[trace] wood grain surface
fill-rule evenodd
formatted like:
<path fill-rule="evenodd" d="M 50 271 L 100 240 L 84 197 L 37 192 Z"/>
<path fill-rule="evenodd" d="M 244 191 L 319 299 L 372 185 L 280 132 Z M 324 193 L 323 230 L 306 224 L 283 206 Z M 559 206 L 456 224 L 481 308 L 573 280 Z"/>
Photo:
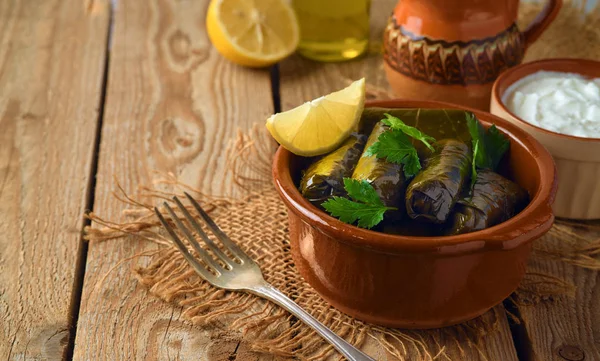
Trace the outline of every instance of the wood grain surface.
<path fill-rule="evenodd" d="M 518 308 L 526 335 L 524 354 L 532 361 L 565 361 L 600 360 L 600 273 L 596 270 L 587 269 L 555 259 L 538 259 L 532 259 L 528 267 L 528 271 L 552 276 L 576 289 L 573 295 L 552 295 L 533 302 L 520 302 Z M 600 240 L 600 223 L 595 223 L 596 230 L 585 230 L 575 227 L 567 229 L 588 240 Z M 544 242 L 556 245 L 565 241 L 555 237 Z M 583 246 L 586 240 L 581 240 L 578 246 Z"/>
<path fill-rule="evenodd" d="M 75 0 L 57 0 L 45 1 L 0 1 L 0 360 L 57 360 L 63 358 L 71 330 L 70 308 L 71 300 L 76 298 L 77 259 L 82 245 L 80 236 L 92 172 L 104 63 L 109 14 L 106 3 L 98 1 L 90 6 Z"/>
<path fill-rule="evenodd" d="M 209 0 L 155 0 L 133 1 L 87 0 L 0 0 L 0 235 L 0 360 L 60 360 L 72 352 L 74 360 L 133 360 L 282 361 L 276 357 L 252 352 L 239 333 L 193 326 L 181 317 L 181 310 L 152 297 L 134 278 L 127 259 L 155 247 L 145 242 L 128 239 L 90 243 L 87 255 L 80 239 L 84 211 L 94 199 L 94 212 L 109 220 L 123 220 L 124 205 L 112 196 L 117 180 L 126 191 L 133 193 L 139 185 L 152 183 L 156 171 L 173 173 L 178 179 L 212 195 L 236 195 L 236 188 L 226 175 L 225 148 L 239 129 L 246 129 L 274 112 L 269 70 L 253 70 L 235 66 L 218 55 L 207 38 L 204 20 Z M 534 304 L 519 304 L 522 334 L 516 334 L 521 361 L 577 361 L 600 360 L 600 275 L 593 271 L 554 260 L 537 260 L 530 263 L 530 271 L 552 275 L 578 288 L 573 297 L 553 296 Z M 369 98 L 391 97 L 382 67 L 381 36 L 385 22 L 397 0 L 373 0 L 371 16 L 372 41 L 370 55 L 347 63 L 323 64 L 293 56 L 279 65 L 279 93 L 274 95 L 283 111 L 344 86 L 365 75 Z M 517 361 L 517 357 L 503 306 L 499 306 L 483 318 L 498 319 L 499 329 L 487 335 L 477 344 L 461 344 L 441 338 L 429 344 L 433 350 L 444 346 L 447 356 L 441 360 Z M 110 18 L 113 23 L 105 106 L 100 120 Z M 369 341 L 363 347 L 378 360 L 396 361 L 377 344 Z M 80 308 L 74 350 L 68 348 L 78 304 Z M 79 290 L 78 279 L 84 271 L 83 291 Z M 77 269 L 80 260 L 86 260 L 85 269 Z M 409 360 L 421 360 L 417 354 L 410 354 Z M 100 151 L 95 154 L 95 144 L 100 140 Z"/>
<path fill-rule="evenodd" d="M 116 178 L 127 192 L 134 192 L 139 184 L 150 184 L 157 171 L 174 173 L 181 181 L 215 195 L 230 193 L 234 186 L 224 178 L 226 144 L 240 128 L 248 128 L 252 123 L 264 119 L 273 112 L 269 71 L 244 69 L 225 61 L 212 47 L 206 35 L 204 20 L 208 1 L 152 1 L 118 1 L 114 10 L 114 25 L 94 209 L 97 214 L 112 220 L 124 219 L 120 212 L 126 207 L 113 197 Z M 90 242 L 74 356 L 74 360 L 226 360 L 235 353 L 238 360 L 259 360 L 245 345 L 239 345 L 239 335 L 227 335 L 218 330 L 202 330 L 193 327 L 180 318 L 180 311 L 148 294 L 133 277 L 128 263 L 119 265 L 119 261 L 154 247 L 146 243 L 129 240 Z"/>

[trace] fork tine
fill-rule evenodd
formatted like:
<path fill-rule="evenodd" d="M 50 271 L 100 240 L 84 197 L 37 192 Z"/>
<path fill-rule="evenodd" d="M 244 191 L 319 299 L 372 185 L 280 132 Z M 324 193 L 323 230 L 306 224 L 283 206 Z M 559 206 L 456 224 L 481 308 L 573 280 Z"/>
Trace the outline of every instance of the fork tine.
<path fill-rule="evenodd" d="M 194 199 L 186 192 L 184 192 L 185 195 L 199 213 L 208 226 L 216 237 L 239 259 L 243 262 L 253 263 L 254 261 L 248 257 L 246 253 L 225 234 L 215 223 Z"/>
<path fill-rule="evenodd" d="M 187 248 L 179 238 L 172 228 L 164 218 L 157 208 L 155 206 L 154 210 L 159 220 L 170 235 L 173 241 L 182 254 L 186 260 L 196 271 L 199 275 L 207 281 L 212 282 L 215 276 L 203 267 L 189 252 Z"/>
<path fill-rule="evenodd" d="M 190 243 L 193 247 L 199 254 L 203 261 L 213 268 L 214 271 L 220 276 L 224 268 L 216 262 L 208 252 L 201 247 L 187 228 L 179 219 L 172 208 L 165 202 L 164 205 L 167 210 L 171 216 L 172 219 L 180 230 L 182 231 Z"/>
<path fill-rule="evenodd" d="M 173 197 L 173 199 L 176 203 L 180 210 L 194 229 L 200 236 L 209 247 L 213 253 L 215 253 L 220 259 L 223 262 L 231 268 L 234 266 L 233 261 L 224 253 L 218 247 L 208 236 L 197 222 L 177 197 Z"/>

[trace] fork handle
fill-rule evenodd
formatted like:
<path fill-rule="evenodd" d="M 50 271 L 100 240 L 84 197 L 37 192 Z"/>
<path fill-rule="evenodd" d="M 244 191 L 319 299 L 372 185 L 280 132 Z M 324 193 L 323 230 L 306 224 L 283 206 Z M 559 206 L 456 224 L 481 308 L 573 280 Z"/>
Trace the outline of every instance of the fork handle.
<path fill-rule="evenodd" d="M 270 284 L 265 284 L 249 290 L 253 293 L 269 300 L 275 303 L 285 309 L 312 328 L 350 361 L 376 361 L 362 352 L 337 335 L 325 326 L 281 292 Z"/>

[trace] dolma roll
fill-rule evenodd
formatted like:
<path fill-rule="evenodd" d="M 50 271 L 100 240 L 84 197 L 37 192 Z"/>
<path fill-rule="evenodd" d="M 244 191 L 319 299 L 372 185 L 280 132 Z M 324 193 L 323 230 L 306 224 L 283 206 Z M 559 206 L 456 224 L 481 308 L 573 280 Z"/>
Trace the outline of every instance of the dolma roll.
<path fill-rule="evenodd" d="M 406 196 L 406 206 L 407 214 L 413 219 L 420 219 L 439 224 L 446 222 L 460 196 L 461 190 L 468 181 L 471 171 L 471 152 L 469 147 L 461 141 L 453 139 L 445 139 L 434 143 L 434 151 L 426 160 L 423 168 L 407 187 Z"/>
<path fill-rule="evenodd" d="M 384 159 L 378 158 L 374 155 L 369 155 L 365 154 L 367 149 L 377 141 L 380 135 L 389 130 L 389 127 L 379 121 L 374 127 L 368 139 L 363 152 L 351 177 L 357 180 L 365 180 L 369 182 L 377 192 L 384 204 L 390 207 L 398 207 L 398 211 L 386 213 L 391 218 L 396 219 L 401 217 L 404 212 L 401 200 L 405 192 L 406 182 L 403 171 L 402 165 L 389 162 Z"/>
<path fill-rule="evenodd" d="M 314 204 L 319 205 L 332 196 L 344 196 L 346 193 L 344 189 L 343 178 L 352 176 L 355 167 L 363 151 L 368 136 L 352 133 L 338 149 L 318 159 L 311 164 L 303 174 L 300 184 L 300 191 L 304 197 Z"/>
<path fill-rule="evenodd" d="M 471 197 L 459 200 L 455 208 L 452 225 L 450 231 L 451 234 L 460 234 L 467 233 L 488 228 L 503 222 L 509 219 L 520 212 L 529 203 L 529 196 L 527 192 L 517 184 L 490 170 L 480 170 L 477 174 Z"/>

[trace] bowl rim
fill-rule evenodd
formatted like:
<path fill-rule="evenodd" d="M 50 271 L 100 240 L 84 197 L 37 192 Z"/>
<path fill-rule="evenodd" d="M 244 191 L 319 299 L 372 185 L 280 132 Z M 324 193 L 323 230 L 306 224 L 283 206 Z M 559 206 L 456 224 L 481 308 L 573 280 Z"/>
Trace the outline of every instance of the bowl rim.
<path fill-rule="evenodd" d="M 500 85 L 504 82 L 509 82 L 508 78 L 516 72 L 523 69 L 536 68 L 514 81 L 507 84 L 507 88 L 511 86 L 516 82 L 521 80 L 527 76 L 539 71 L 559 71 L 543 68 L 544 65 L 561 64 L 566 64 L 570 63 L 577 64 L 585 64 L 600 69 L 600 61 L 580 58 L 553 58 L 551 59 L 544 59 L 521 64 L 510 68 L 501 73 L 493 83 L 492 92 L 492 97 L 500 108 L 519 122 L 531 127 L 538 131 L 554 136 L 556 136 L 571 140 L 590 142 L 600 142 L 600 138 L 588 137 L 581 137 L 555 132 L 530 123 L 521 118 L 508 109 L 502 99 L 504 94 L 500 94 Z M 585 76 L 589 76 L 579 70 L 571 72 Z"/>
<path fill-rule="evenodd" d="M 554 220 L 552 208 L 557 187 L 557 176 L 553 158 L 543 146 L 533 137 L 517 126 L 490 113 L 449 103 L 434 101 L 392 99 L 365 102 L 365 107 L 410 108 L 426 107 L 433 108 L 460 109 L 473 112 L 479 119 L 487 123 L 493 122 L 500 130 L 509 135 L 512 141 L 519 142 L 534 157 L 540 173 L 540 182 L 537 193 L 531 200 L 528 206 L 516 216 L 500 224 L 483 230 L 460 235 L 435 237 L 425 237 L 394 235 L 365 229 L 342 222 L 319 209 L 303 197 L 294 183 L 289 168 L 292 153 L 280 146 L 274 158 L 272 170 L 275 187 L 287 208 L 311 226 L 337 240 L 354 246 L 387 253 L 424 252 L 451 254 L 469 253 L 483 248 L 501 250 L 512 249 L 538 238 L 549 230 Z"/>

